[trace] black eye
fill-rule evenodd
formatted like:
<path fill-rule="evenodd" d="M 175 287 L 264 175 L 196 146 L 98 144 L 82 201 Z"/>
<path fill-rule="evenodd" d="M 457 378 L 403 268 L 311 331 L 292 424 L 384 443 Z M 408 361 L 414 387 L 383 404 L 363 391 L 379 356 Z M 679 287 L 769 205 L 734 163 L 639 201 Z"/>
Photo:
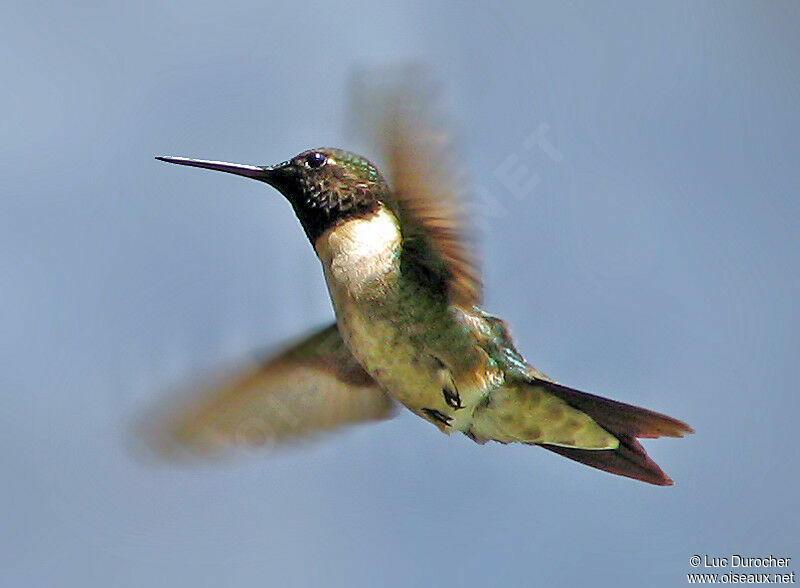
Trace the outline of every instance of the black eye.
<path fill-rule="evenodd" d="M 309 152 L 305 157 L 305 162 L 308 167 L 313 169 L 318 168 L 322 166 L 326 163 L 327 159 L 326 155 L 320 152 Z"/>

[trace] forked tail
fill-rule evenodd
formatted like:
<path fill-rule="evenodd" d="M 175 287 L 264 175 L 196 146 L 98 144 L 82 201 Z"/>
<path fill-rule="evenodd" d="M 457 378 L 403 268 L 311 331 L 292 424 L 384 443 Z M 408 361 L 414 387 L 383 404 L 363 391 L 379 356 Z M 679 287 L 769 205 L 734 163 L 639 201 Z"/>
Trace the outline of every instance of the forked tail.
<path fill-rule="evenodd" d="M 620 443 L 616 449 L 598 450 L 590 450 L 544 444 L 540 446 L 563 456 L 598 469 L 657 485 L 670 485 L 674 483 L 647 454 L 636 438 L 679 437 L 694 432 L 692 428 L 681 421 L 653 411 L 586 393 L 544 380 L 533 378 L 533 383 L 544 387 L 547 391 L 560 398 L 573 407 L 589 415 L 599 425 L 619 439 Z"/>

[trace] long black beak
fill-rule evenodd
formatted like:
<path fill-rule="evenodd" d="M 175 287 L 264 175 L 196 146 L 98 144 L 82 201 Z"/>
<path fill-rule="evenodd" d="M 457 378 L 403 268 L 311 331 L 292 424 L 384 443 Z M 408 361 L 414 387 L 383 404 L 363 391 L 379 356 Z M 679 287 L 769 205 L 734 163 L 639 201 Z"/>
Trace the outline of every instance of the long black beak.
<path fill-rule="evenodd" d="M 170 163 L 209 169 L 233 174 L 266 182 L 271 184 L 274 177 L 274 168 L 267 166 L 254 166 L 216 161 L 184 158 L 180 157 L 160 156 L 155 159 Z"/>

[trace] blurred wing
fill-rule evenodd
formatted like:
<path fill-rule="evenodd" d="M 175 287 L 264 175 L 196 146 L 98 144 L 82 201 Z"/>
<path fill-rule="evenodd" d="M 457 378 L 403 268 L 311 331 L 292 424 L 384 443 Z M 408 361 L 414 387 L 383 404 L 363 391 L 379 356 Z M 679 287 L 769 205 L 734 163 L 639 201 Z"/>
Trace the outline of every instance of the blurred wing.
<path fill-rule="evenodd" d="M 297 438 L 355 423 L 388 418 L 392 414 L 393 402 L 354 359 L 345 345 L 335 323 L 302 340 L 277 356 L 243 371 L 174 412 L 161 431 L 162 448 L 168 452 L 185 447 L 209 451 L 233 446 L 248 447 L 271 445 L 288 439 Z"/>
<path fill-rule="evenodd" d="M 444 280 L 451 301 L 469 306 L 481 302 L 482 285 L 471 243 L 467 238 L 465 207 L 458 170 L 455 160 L 457 151 L 452 147 L 450 135 L 437 113 L 434 86 L 419 69 L 409 68 L 384 77 L 374 73 L 354 83 L 354 108 L 363 120 L 363 126 L 370 125 L 369 132 L 376 133 L 380 150 L 384 156 L 393 193 L 392 201 L 388 203 L 400 217 L 405 242 L 421 263 Z"/>

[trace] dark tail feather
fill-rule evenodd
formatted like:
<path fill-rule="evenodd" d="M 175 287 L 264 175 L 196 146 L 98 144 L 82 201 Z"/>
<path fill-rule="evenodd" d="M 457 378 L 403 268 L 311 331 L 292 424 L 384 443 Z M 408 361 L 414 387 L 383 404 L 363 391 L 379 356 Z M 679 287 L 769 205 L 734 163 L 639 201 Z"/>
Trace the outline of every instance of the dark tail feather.
<path fill-rule="evenodd" d="M 695 432 L 687 424 L 668 416 L 642 408 L 582 392 L 557 384 L 536 378 L 535 383 L 542 386 L 574 407 L 589 415 L 601 426 L 619 439 L 620 445 L 616 450 L 588 450 L 549 445 L 540 445 L 544 448 L 584 464 L 612 473 L 658 485 L 672 485 L 673 482 L 648 455 L 636 438 L 655 438 L 663 436 L 681 437 L 685 434 Z"/>
<path fill-rule="evenodd" d="M 586 450 L 543 444 L 539 446 L 586 465 L 615 474 L 639 480 L 656 485 L 666 486 L 673 485 L 673 480 L 663 472 L 660 468 L 647 454 L 639 442 L 628 436 L 617 435 L 620 441 L 619 447 L 614 450 Z"/>

